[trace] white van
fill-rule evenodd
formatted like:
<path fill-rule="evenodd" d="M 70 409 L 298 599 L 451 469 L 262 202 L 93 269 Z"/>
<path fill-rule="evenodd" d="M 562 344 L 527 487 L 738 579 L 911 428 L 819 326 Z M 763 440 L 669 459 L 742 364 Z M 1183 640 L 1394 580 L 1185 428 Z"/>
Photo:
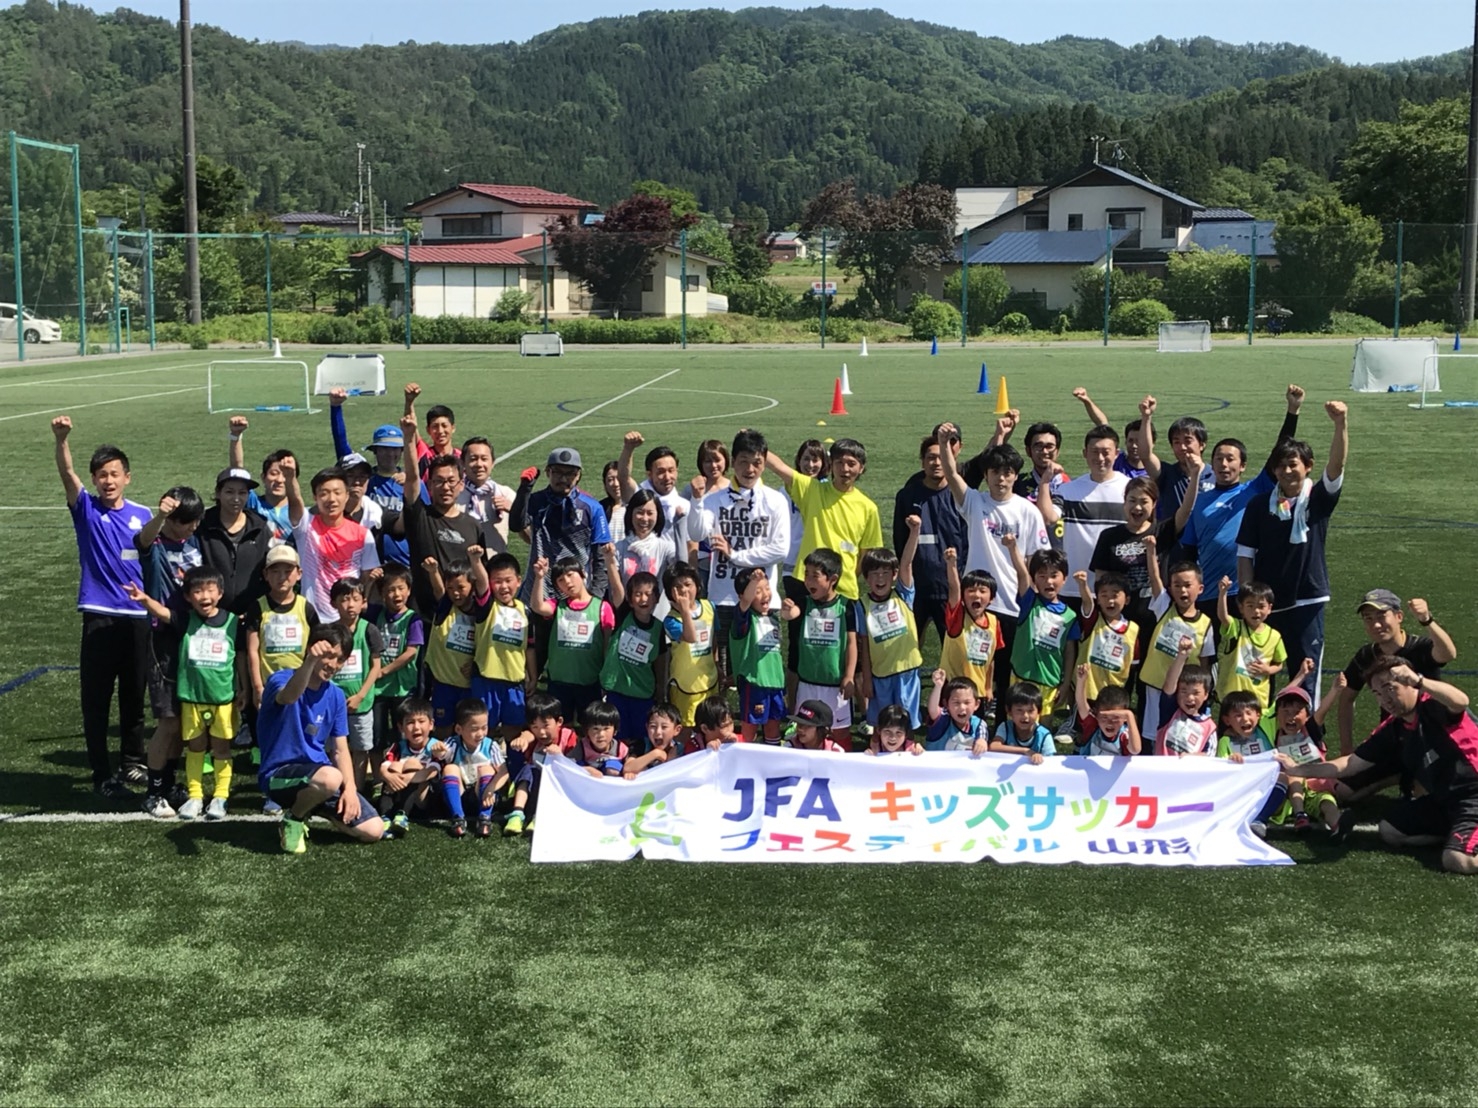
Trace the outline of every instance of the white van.
<path fill-rule="evenodd" d="M 24 338 L 27 343 L 37 343 L 56 342 L 61 340 L 61 327 L 57 322 L 36 316 L 26 309 L 22 314 L 24 322 Z M 0 342 L 15 343 L 17 330 L 17 309 L 14 303 L 0 303 Z"/>

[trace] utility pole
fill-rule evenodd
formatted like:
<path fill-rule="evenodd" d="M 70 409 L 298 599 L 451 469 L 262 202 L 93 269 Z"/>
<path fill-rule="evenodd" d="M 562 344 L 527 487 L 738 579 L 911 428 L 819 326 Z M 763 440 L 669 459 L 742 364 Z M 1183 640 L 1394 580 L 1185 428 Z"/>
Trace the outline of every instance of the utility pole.
<path fill-rule="evenodd" d="M 1470 108 L 1467 160 L 1467 193 L 1463 245 L 1461 322 L 1464 327 L 1473 324 L 1475 312 L 1475 278 L 1478 274 L 1478 0 L 1475 0 L 1475 23 L 1473 52 L 1470 57 L 1471 75 Z"/>
<path fill-rule="evenodd" d="M 372 163 L 366 167 L 366 176 L 367 200 L 366 209 L 368 216 L 369 225 L 368 227 L 369 233 L 374 234 L 373 219 L 373 195 L 372 178 L 373 170 Z"/>
<path fill-rule="evenodd" d="M 183 193 L 185 229 L 185 254 L 189 321 L 197 326 L 202 320 L 201 290 L 198 235 L 199 229 L 196 166 L 196 152 L 190 6 L 188 0 L 180 0 L 181 92 L 183 152 Z"/>
<path fill-rule="evenodd" d="M 358 232 L 362 234 L 364 230 L 364 179 L 363 154 L 365 147 L 365 143 L 356 143 L 357 151 L 357 194 L 356 213 L 358 221 L 357 228 Z"/>

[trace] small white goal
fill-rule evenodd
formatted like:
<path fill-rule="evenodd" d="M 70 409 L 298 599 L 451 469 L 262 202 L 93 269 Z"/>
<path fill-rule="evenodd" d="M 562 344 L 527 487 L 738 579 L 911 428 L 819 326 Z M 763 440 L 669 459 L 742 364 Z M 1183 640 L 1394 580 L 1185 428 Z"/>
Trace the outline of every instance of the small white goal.
<path fill-rule="evenodd" d="M 307 363 L 301 361 L 269 358 L 211 361 L 207 368 L 207 407 L 210 414 L 234 412 L 318 412 L 311 404 Z"/>
<path fill-rule="evenodd" d="M 529 332 L 523 334 L 520 339 L 520 355 L 525 356 L 563 356 L 562 336 L 557 332 L 544 333 Z"/>
<path fill-rule="evenodd" d="M 1203 320 L 1159 323 L 1158 336 L 1158 353 L 1175 352 L 1184 353 L 1191 352 L 1209 352 L 1211 348 L 1211 326 L 1209 321 Z"/>
<path fill-rule="evenodd" d="M 346 354 L 332 353 L 324 356 L 316 368 L 314 395 L 327 395 L 334 389 L 344 389 L 350 396 L 369 395 L 381 395 L 386 392 L 385 365 L 382 354 Z"/>

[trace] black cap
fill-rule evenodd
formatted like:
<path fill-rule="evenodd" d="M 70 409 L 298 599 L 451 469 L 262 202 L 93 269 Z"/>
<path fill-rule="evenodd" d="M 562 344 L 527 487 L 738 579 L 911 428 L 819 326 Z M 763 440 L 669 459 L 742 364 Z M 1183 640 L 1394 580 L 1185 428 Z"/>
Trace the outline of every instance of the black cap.
<path fill-rule="evenodd" d="M 813 726 L 828 730 L 833 727 L 833 713 L 831 708 L 824 702 L 817 700 L 809 700 L 800 704 L 788 719 L 794 723 Z"/>

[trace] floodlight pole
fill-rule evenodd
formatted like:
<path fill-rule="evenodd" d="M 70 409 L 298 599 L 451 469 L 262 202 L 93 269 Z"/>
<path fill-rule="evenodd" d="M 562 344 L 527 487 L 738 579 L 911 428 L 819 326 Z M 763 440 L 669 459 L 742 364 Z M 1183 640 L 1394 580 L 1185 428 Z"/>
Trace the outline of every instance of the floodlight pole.
<path fill-rule="evenodd" d="M 16 320 L 17 355 L 20 362 L 25 360 L 24 292 L 23 287 L 18 171 L 18 135 L 12 130 L 8 135 L 13 245 L 13 265 Z"/>
<path fill-rule="evenodd" d="M 202 314 L 198 235 L 199 231 L 193 84 L 193 70 L 189 0 L 180 0 L 181 90 L 183 157 L 183 195 L 185 231 L 185 256 L 190 324 L 201 324 Z"/>
<path fill-rule="evenodd" d="M 1478 275 L 1478 2 L 1475 2 L 1474 46 L 1470 57 L 1471 81 L 1467 160 L 1467 190 L 1463 246 L 1462 279 L 1461 327 L 1473 324 L 1475 312 L 1475 279 Z"/>
<path fill-rule="evenodd" d="M 1109 319 L 1111 311 L 1111 286 L 1113 267 L 1113 247 L 1112 226 L 1106 226 L 1106 244 L 1104 278 L 1102 345 L 1107 347 L 1109 343 Z"/>
<path fill-rule="evenodd" d="M 365 143 L 356 143 L 357 151 L 357 200 L 356 205 L 357 227 L 358 232 L 362 234 L 364 230 L 364 178 L 363 155 Z"/>
<path fill-rule="evenodd" d="M 85 355 L 87 351 L 87 331 L 85 301 L 85 283 L 84 240 L 82 222 L 81 184 L 80 165 L 80 145 L 71 145 L 74 197 L 74 215 L 76 242 L 76 260 L 79 327 L 79 355 Z M 19 252 L 17 243 L 17 267 L 19 264 Z"/>
<path fill-rule="evenodd" d="M 680 265 L 681 287 L 680 291 L 681 313 L 681 348 L 686 350 L 687 344 L 687 231 L 685 227 L 680 233 Z"/>
<path fill-rule="evenodd" d="M 820 324 L 819 329 L 821 349 L 825 350 L 826 340 L 827 296 L 826 291 L 826 278 L 828 254 L 828 242 L 827 231 L 823 227 L 821 243 L 821 279 L 822 287 L 820 291 Z"/>
<path fill-rule="evenodd" d="M 1247 335 L 1247 342 L 1249 346 L 1254 343 L 1255 321 L 1256 317 L 1255 310 L 1256 280 L 1257 222 L 1253 220 L 1251 230 L 1251 244 L 1249 258 L 1249 281 Z"/>
<path fill-rule="evenodd" d="M 969 260 L 969 230 L 967 226 L 963 231 L 960 254 L 961 292 L 961 314 L 962 318 L 961 341 L 961 347 L 967 346 L 968 336 L 968 305 L 969 301 L 968 286 Z"/>

